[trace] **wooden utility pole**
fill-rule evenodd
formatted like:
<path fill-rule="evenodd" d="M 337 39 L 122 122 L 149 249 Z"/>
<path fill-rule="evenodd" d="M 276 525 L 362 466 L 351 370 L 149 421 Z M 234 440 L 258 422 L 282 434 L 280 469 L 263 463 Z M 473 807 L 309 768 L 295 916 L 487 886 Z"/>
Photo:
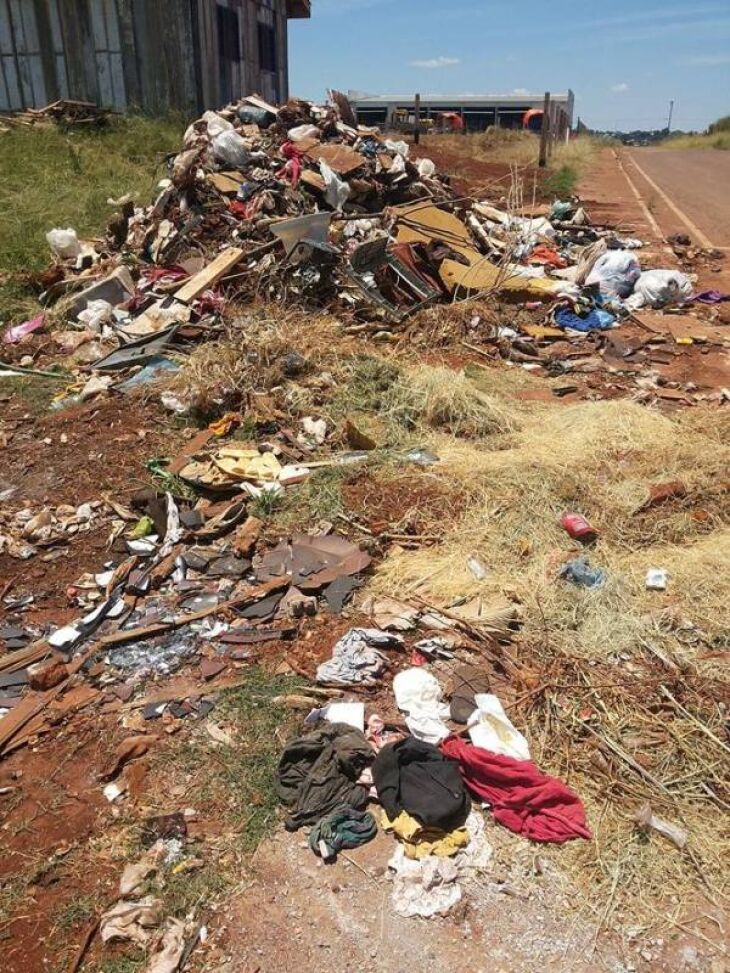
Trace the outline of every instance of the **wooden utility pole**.
<path fill-rule="evenodd" d="M 420 93 L 416 93 L 415 96 L 414 121 L 414 142 L 417 146 L 420 142 L 420 102 L 421 98 Z"/>
<path fill-rule="evenodd" d="M 539 160 L 539 167 L 544 168 L 547 163 L 547 154 L 549 123 L 550 101 L 550 93 L 546 92 L 544 98 L 541 132 L 540 137 Z"/>

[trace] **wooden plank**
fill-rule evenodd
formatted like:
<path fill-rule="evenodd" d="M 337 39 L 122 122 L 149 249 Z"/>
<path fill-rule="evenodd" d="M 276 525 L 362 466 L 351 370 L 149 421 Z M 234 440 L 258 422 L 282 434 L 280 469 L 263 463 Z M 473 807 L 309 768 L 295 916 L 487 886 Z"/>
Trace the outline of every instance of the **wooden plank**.
<path fill-rule="evenodd" d="M 240 261 L 245 253 L 241 248 L 233 247 L 225 250 L 216 257 L 210 264 L 184 284 L 175 294 L 176 299 L 189 303 L 197 298 L 206 290 L 211 287 Z"/>
<path fill-rule="evenodd" d="M 137 55 L 134 28 L 132 0 L 117 0 L 118 22 L 120 37 L 120 46 L 126 102 L 128 106 L 140 109 L 142 105 L 139 74 L 137 66 Z"/>

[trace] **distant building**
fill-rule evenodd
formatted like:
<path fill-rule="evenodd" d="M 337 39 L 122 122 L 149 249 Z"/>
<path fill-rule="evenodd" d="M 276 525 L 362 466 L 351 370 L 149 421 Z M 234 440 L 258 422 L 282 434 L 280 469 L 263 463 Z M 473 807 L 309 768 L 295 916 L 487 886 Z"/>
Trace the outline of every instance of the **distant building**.
<path fill-rule="evenodd" d="M 287 21 L 291 18 L 309 18 L 311 0 L 0 0 L 0 111 L 42 106 L 61 98 L 89 101 L 117 110 L 136 109 L 154 115 L 176 110 L 188 115 L 219 106 L 241 95 L 254 92 L 275 103 L 288 98 Z"/>
<path fill-rule="evenodd" d="M 421 117 L 428 118 L 446 112 L 460 114 L 466 131 L 482 131 L 491 125 L 506 128 L 521 128 L 524 114 L 531 109 L 543 109 L 544 94 L 532 94 L 448 96 L 439 97 L 421 96 Z M 391 95 L 373 96 L 350 91 L 348 96 L 360 123 L 384 128 L 393 127 L 398 113 L 404 112 L 412 116 L 415 107 L 413 94 L 400 96 Z M 567 93 L 551 94 L 551 100 L 559 114 L 558 122 L 568 129 L 573 128 L 574 94 L 570 89 Z"/>

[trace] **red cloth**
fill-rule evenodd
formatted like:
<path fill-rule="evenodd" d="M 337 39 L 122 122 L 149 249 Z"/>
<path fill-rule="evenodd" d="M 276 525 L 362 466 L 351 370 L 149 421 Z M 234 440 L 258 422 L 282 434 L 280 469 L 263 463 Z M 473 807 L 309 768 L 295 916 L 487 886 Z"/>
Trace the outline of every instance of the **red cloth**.
<path fill-rule="evenodd" d="M 567 261 L 558 254 L 554 249 L 544 245 L 538 245 L 533 249 L 528 258 L 528 262 L 532 264 L 546 264 L 561 269 L 568 267 Z"/>
<path fill-rule="evenodd" d="M 459 763 L 464 782 L 471 793 L 490 804 L 496 820 L 510 830 L 536 841 L 560 844 L 575 838 L 591 839 L 591 833 L 587 826 L 582 801 L 561 781 L 544 774 L 529 761 L 520 761 L 510 757 L 496 754 L 475 746 L 460 738 L 452 736 L 441 742 L 441 752 Z"/>

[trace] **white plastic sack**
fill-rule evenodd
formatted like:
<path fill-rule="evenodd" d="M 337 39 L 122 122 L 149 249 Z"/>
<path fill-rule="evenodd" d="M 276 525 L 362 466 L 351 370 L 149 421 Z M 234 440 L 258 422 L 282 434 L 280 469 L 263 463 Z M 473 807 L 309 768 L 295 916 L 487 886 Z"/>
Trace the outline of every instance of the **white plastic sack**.
<path fill-rule="evenodd" d="M 237 132 L 231 130 L 222 132 L 214 137 L 211 143 L 214 156 L 220 162 L 236 167 L 245 166 L 250 159 L 250 153 L 244 140 Z"/>
<path fill-rule="evenodd" d="M 689 277 L 679 271 L 658 269 L 644 272 L 637 279 L 633 293 L 625 303 L 626 307 L 634 310 L 645 306 L 653 308 L 660 308 L 671 303 L 679 303 L 691 295 L 693 288 Z"/>
<path fill-rule="evenodd" d="M 601 295 L 609 297 L 626 298 L 632 291 L 641 274 L 639 262 L 633 253 L 623 250 L 610 250 L 598 257 L 585 281 L 586 285 L 598 284 Z"/>
<path fill-rule="evenodd" d="M 326 186 L 325 197 L 328 204 L 339 212 L 350 195 L 350 190 L 349 185 L 337 176 L 337 175 L 324 160 L 320 160 L 320 171 Z"/>
<path fill-rule="evenodd" d="M 52 251 L 57 258 L 62 259 L 66 259 L 78 257 L 81 252 L 81 246 L 75 229 L 70 227 L 66 229 L 54 228 L 46 234 L 46 239 Z"/>
<path fill-rule="evenodd" d="M 404 158 L 408 158 L 409 152 L 409 147 L 408 143 L 402 140 L 398 141 L 390 140 L 386 140 L 385 146 L 388 151 L 396 153 Z"/>
<path fill-rule="evenodd" d="M 321 135 L 321 131 L 316 126 L 309 124 L 302 124 L 288 130 L 287 134 L 290 141 L 295 142 L 310 138 L 314 138 L 319 139 Z"/>
<path fill-rule="evenodd" d="M 435 175 L 436 171 L 436 165 L 431 159 L 426 158 L 418 160 L 417 167 L 419 174 L 422 178 L 429 178 Z"/>
<path fill-rule="evenodd" d="M 233 124 L 215 112 L 209 110 L 203 114 L 202 119 L 206 124 L 208 134 L 211 139 L 224 132 L 234 130 Z"/>
<path fill-rule="evenodd" d="M 101 333 L 104 326 L 111 323 L 113 316 L 113 309 L 110 303 L 101 299 L 89 301 L 84 310 L 79 313 L 78 317 L 78 321 L 92 331 L 96 333 Z"/>
<path fill-rule="evenodd" d="M 449 731 L 443 720 L 449 717 L 449 706 L 443 703 L 441 687 L 435 677 L 421 667 L 413 667 L 397 674 L 393 681 L 393 690 L 398 708 L 406 714 L 406 723 L 411 733 L 418 739 L 429 743 L 436 744 L 448 736 Z"/>
<path fill-rule="evenodd" d="M 506 714 L 498 697 L 492 694 L 476 694 L 475 699 L 477 707 L 468 720 L 470 739 L 474 745 L 491 752 L 511 757 L 518 760 L 530 760 L 528 741 L 512 724 Z"/>

